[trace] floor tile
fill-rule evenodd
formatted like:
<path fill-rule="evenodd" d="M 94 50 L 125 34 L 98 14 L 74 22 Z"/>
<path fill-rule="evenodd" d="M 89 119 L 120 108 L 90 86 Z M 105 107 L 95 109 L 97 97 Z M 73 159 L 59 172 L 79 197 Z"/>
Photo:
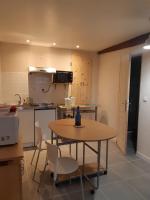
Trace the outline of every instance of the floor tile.
<path fill-rule="evenodd" d="M 118 175 L 123 179 L 124 179 L 124 180 L 133 178 L 138 177 L 143 175 L 143 171 L 135 166 L 128 162 L 123 162 L 125 163 L 120 163 L 111 167 L 112 171 Z"/>
<path fill-rule="evenodd" d="M 134 189 L 127 184 L 128 183 L 121 182 L 119 183 L 115 183 L 108 186 L 110 187 L 106 186 L 102 187 L 101 189 L 106 197 L 107 198 L 110 200 L 144 200 L 142 196 L 139 195 L 136 191 L 137 190 L 132 190 Z"/>
<path fill-rule="evenodd" d="M 90 193 L 91 189 L 90 185 L 84 181 L 85 200 L 131 200 L 150 200 L 150 194 L 149 190 L 150 180 L 149 176 L 150 170 L 149 164 L 139 158 L 135 154 L 124 156 L 119 150 L 114 142 L 110 142 L 109 151 L 109 163 L 108 174 L 100 177 L 100 185 L 99 189 L 95 191 L 95 195 Z M 51 196 L 51 187 L 52 183 L 50 173 L 46 171 L 46 173 L 42 181 L 43 181 L 40 191 L 40 193 L 37 192 L 38 184 L 32 181 L 33 172 L 35 164 L 35 160 L 32 166 L 30 164 L 33 152 L 34 151 L 25 151 L 24 154 L 25 166 L 23 180 L 23 200 L 50 200 Z M 68 183 L 60 185 L 54 189 L 54 194 L 55 200 L 81 200 L 81 187 L 79 181 L 74 181 L 70 184 Z M 42 152 L 40 156 L 36 177 L 37 180 L 40 180 L 41 174 L 40 170 L 42 170 L 44 165 L 46 152 Z M 96 161 L 96 155 L 86 148 L 86 162 L 92 162 Z M 102 164 L 104 164 L 106 142 L 102 142 Z M 82 143 L 80 143 L 78 148 L 81 148 L 78 155 L 79 157 L 78 161 L 82 164 Z M 63 147 L 61 147 L 63 155 L 68 155 L 69 151 L 68 145 Z M 76 157 L 75 156 L 75 145 L 72 145 L 72 156 Z M 92 147 L 96 149 L 97 143 L 91 142 Z M 92 181 L 96 181 L 93 178 Z"/>
<path fill-rule="evenodd" d="M 111 170 L 108 170 L 108 171 L 107 175 L 104 175 L 100 177 L 100 187 L 103 186 L 108 185 L 113 183 L 118 182 L 122 180 L 118 175 Z"/>
<path fill-rule="evenodd" d="M 137 189 L 136 190 L 142 194 L 145 200 L 150 200 L 150 176 L 146 175 L 143 176 L 135 179 L 129 180 L 128 179 L 128 183 L 133 187 Z"/>
<path fill-rule="evenodd" d="M 150 173 L 150 163 L 147 162 L 141 159 L 136 159 L 138 160 L 133 160 L 132 163 L 133 165 L 141 169 L 142 170 L 144 171 L 142 172 L 149 173 Z"/>

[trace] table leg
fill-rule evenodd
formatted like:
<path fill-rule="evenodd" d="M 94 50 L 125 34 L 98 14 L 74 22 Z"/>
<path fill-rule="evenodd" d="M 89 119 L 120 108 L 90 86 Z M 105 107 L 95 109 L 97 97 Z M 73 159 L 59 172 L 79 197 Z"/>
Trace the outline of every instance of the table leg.
<path fill-rule="evenodd" d="M 51 144 L 53 144 L 53 131 L 51 131 Z"/>
<path fill-rule="evenodd" d="M 84 173 L 85 161 L 85 142 L 83 142 L 83 159 L 82 170 L 82 174 L 84 177 Z"/>
<path fill-rule="evenodd" d="M 108 142 L 110 141 L 106 140 L 106 168 L 104 172 L 104 174 L 107 174 L 108 166 Z"/>
<path fill-rule="evenodd" d="M 88 144 L 85 142 L 83 142 L 83 165 L 82 172 L 83 176 L 87 179 L 88 182 L 91 186 L 93 188 L 91 192 L 93 193 L 94 191 L 95 190 L 99 188 L 99 184 L 100 172 L 100 166 L 101 150 L 101 141 L 97 141 L 97 151 L 92 147 Z M 93 184 L 88 176 L 88 174 L 87 176 L 84 172 L 85 162 L 85 146 L 86 146 L 96 153 L 97 155 L 97 169 L 96 176 L 97 180 L 96 185 Z"/>
<path fill-rule="evenodd" d="M 101 150 L 101 141 L 98 141 L 98 148 L 97 152 L 98 150 L 97 161 L 97 184 L 96 189 L 100 188 L 99 187 L 99 178 L 100 174 L 99 176 L 100 170 L 100 164 Z"/>

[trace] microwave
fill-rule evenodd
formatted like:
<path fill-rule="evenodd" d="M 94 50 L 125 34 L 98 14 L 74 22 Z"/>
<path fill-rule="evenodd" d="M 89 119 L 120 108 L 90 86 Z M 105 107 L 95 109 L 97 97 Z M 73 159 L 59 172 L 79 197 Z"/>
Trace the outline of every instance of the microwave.
<path fill-rule="evenodd" d="M 73 81 L 73 72 L 71 71 L 55 71 L 57 72 L 53 74 L 53 83 L 72 83 Z"/>

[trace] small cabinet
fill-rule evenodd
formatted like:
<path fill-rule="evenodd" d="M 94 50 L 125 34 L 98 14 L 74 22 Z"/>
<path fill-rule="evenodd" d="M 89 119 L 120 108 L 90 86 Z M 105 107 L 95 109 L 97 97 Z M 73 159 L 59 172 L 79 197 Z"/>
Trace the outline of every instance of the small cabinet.
<path fill-rule="evenodd" d="M 20 160 L 10 160 L 6 161 L 0 161 L 0 181 L 1 179 L 0 186 L 0 199 L 3 200 L 21 200 L 22 198 L 22 186 L 21 167 Z"/>
<path fill-rule="evenodd" d="M 39 121 L 40 126 L 42 130 L 43 136 L 44 134 L 44 139 L 51 139 L 51 131 L 48 127 L 49 120 L 50 121 L 52 121 L 56 119 L 56 109 L 50 109 L 46 110 L 35 110 L 35 122 L 38 121 Z"/>
<path fill-rule="evenodd" d="M 0 200 L 22 200 L 22 177 L 23 169 L 21 163 L 21 162 L 23 158 L 23 153 L 22 140 L 19 136 L 18 143 L 18 144 L 6 146 L 1 147 L 0 150 Z"/>
<path fill-rule="evenodd" d="M 18 111 L 19 123 L 19 134 L 21 134 L 23 138 L 23 146 L 26 147 L 34 146 L 34 110 L 32 109 L 26 109 L 28 110 L 24 110 Z"/>
<path fill-rule="evenodd" d="M 44 136 L 44 139 L 50 139 L 51 137 L 51 132 L 48 126 L 49 121 L 55 120 L 56 118 L 56 109 L 48 109 L 44 110 L 40 109 L 23 109 L 25 110 L 18 111 L 19 123 L 19 135 L 20 133 L 23 137 L 23 146 L 26 147 L 31 147 L 35 145 L 35 132 L 34 125 L 36 121 L 39 121 L 40 125 L 41 128 Z"/>

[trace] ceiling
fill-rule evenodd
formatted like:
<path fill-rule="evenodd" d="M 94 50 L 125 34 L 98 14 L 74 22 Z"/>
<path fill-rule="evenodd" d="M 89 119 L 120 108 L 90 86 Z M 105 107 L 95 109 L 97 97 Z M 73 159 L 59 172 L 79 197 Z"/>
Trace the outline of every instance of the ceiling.
<path fill-rule="evenodd" d="M 56 42 L 56 47 L 70 49 L 74 49 L 77 44 L 84 50 L 98 51 L 142 34 L 150 31 L 150 0 L 0 0 L 0 41 L 20 43 L 25 43 L 28 38 L 33 45 L 49 46 L 52 42 Z"/>

